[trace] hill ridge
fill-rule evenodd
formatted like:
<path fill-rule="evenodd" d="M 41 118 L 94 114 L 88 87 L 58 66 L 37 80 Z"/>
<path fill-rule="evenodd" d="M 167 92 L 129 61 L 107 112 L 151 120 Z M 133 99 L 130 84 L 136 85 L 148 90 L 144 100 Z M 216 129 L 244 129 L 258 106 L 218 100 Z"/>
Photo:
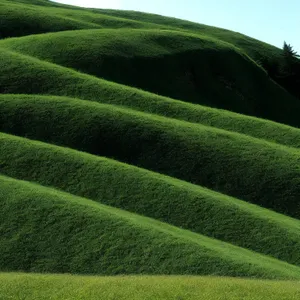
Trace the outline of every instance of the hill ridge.
<path fill-rule="evenodd" d="M 9 271 L 113 275 L 144 274 L 177 275 L 181 274 L 300 280 L 300 167 L 300 123 L 298 114 L 300 102 L 286 90 L 272 80 L 260 64 L 267 59 L 278 59 L 283 54 L 280 49 L 235 32 L 167 17 L 130 11 L 84 9 L 38 0 L 0 1 L 0 272 Z"/>
<path fill-rule="evenodd" d="M 120 228 L 124 218 L 124 225 L 133 222 L 130 226 L 133 230 L 133 226 L 137 221 L 138 227 L 136 228 L 142 229 L 144 224 L 153 228 L 152 231 L 159 230 L 162 234 L 166 233 L 178 238 L 182 235 L 183 240 L 189 241 L 196 245 L 202 247 L 201 253 L 199 258 L 203 257 L 201 265 L 194 265 L 195 270 L 182 268 L 182 272 L 191 274 L 195 271 L 199 274 L 202 272 L 207 273 L 204 268 L 209 268 L 210 264 L 215 275 L 223 273 L 222 269 L 224 268 L 226 272 L 230 272 L 228 268 L 234 267 L 240 263 L 245 266 L 249 273 L 268 278 L 300 278 L 300 268 L 288 264 L 268 257 L 257 254 L 245 249 L 237 247 L 186 231 L 177 228 L 167 224 L 162 225 L 160 222 L 136 215 L 133 218 L 133 214 L 120 210 L 98 204 L 92 201 L 80 198 L 73 198 L 63 193 L 48 188 L 37 186 L 31 183 L 21 182 L 16 180 L 1 176 L 2 188 L 2 194 L 5 198 L 4 204 L 2 198 L 2 205 L 4 205 L 2 212 L 2 219 L 5 223 L 16 222 L 10 209 L 14 209 L 13 214 L 19 209 L 17 204 L 22 196 L 22 209 L 25 203 L 31 207 L 33 212 L 43 209 L 45 214 L 47 210 L 48 205 L 40 208 L 34 204 L 35 199 L 41 199 L 40 197 L 46 198 L 53 202 L 53 206 L 57 202 L 59 211 L 66 217 L 71 218 L 66 214 L 66 210 L 72 209 L 72 206 L 81 206 L 86 205 L 86 207 L 101 208 L 101 212 L 105 214 L 105 219 L 115 219 L 115 214 L 121 217 L 121 220 L 117 222 Z M 36 221 L 33 213 L 30 221 L 25 219 L 21 221 L 23 222 L 29 223 L 34 233 L 42 228 Z M 13 253 L 5 252 L 0 257 L 2 258 L 1 263 L 3 270 L 8 259 L 15 251 Z M 31 266 L 29 269 L 39 271 L 38 263 L 40 261 L 34 259 L 30 262 Z M 151 265 L 144 264 L 140 266 L 136 265 L 133 269 L 140 267 L 150 270 Z M 10 237 L 10 234 L 6 234 L 6 240 L 3 241 L 5 246 Z M 67 199 L 68 205 L 62 206 L 63 199 Z M 98 274 L 104 274 L 108 271 L 99 269 Z M 13 243 L 16 250 L 21 246 L 17 243 Z M 191 255 L 193 246 L 189 244 L 188 248 Z M 191 256 L 190 259 L 192 263 L 191 267 L 195 264 L 198 259 L 191 260 Z M 231 273 L 242 276 L 242 273 L 234 273 L 236 272 L 233 268 Z M 47 230 L 54 226 L 49 222 Z M 37 242 L 38 247 L 44 247 L 42 243 Z M 217 269 L 215 264 L 217 264 L 220 259 L 220 264 Z M 272 270 L 276 270 L 278 275 L 274 275 Z M 214 252 L 220 253 L 220 256 L 216 256 Z M 87 227 L 89 217 L 85 222 Z M 119 239 L 118 244 L 119 245 L 123 244 Z M 260 257 L 258 261 L 255 261 L 256 257 Z M 224 259 L 226 263 L 222 264 L 222 259 Z M 172 268 L 177 268 L 175 263 Z M 184 249 L 183 245 L 178 249 Z M 208 261 L 214 261 L 213 265 Z M 13 223 L 12 230 L 16 225 Z M 30 194 L 30 201 L 27 200 Z M 26 246 L 26 244 L 23 240 L 23 245 Z M 53 209 L 53 213 L 58 209 Z M 142 224 L 137 220 L 142 220 Z M 180 255 L 176 257 L 180 260 Z M 20 232 L 21 236 L 25 233 Z M 120 234 L 117 238 L 121 239 Z M 97 212 L 94 209 L 93 214 Z M 20 243 L 22 240 L 20 237 L 19 239 Z M 118 262 L 120 258 L 116 257 Z M 232 261 L 233 265 L 231 267 L 230 265 Z M 84 266 L 85 270 L 87 270 L 85 264 Z M 81 272 L 79 273 L 86 273 L 86 271 Z M 80 211 L 78 207 L 76 211 Z M 88 255 L 88 253 L 84 253 L 84 255 Z M 139 263 L 137 259 L 135 263 Z M 95 273 L 91 271 L 87 273 Z M 81 213 L 84 213 L 83 208 Z M 153 255 L 150 259 L 153 260 Z M 45 258 L 50 260 L 50 257 Z M 163 254 L 160 252 L 159 256 Z M 20 253 L 19 256 L 23 257 Z M 89 270 L 95 270 L 94 268 Z M 48 239 L 46 242 L 49 243 Z M 44 254 L 45 249 L 42 253 Z M 110 263 L 112 264 L 113 259 Z"/>
<path fill-rule="evenodd" d="M 176 225 L 187 229 L 252 249 L 290 262 L 300 266 L 298 247 L 300 242 L 299 231 L 300 221 L 267 210 L 231 197 L 163 175 L 122 163 L 102 157 L 95 156 L 81 152 L 9 135 L 1 134 L 0 157 L 1 173 L 18 179 L 36 182 L 42 185 L 49 186 L 63 191 L 134 212 Z M 262 232 L 271 235 L 267 239 L 261 240 Z M 11 153 L 6 150 L 10 149 Z M 60 170 L 64 170 L 63 174 Z"/>

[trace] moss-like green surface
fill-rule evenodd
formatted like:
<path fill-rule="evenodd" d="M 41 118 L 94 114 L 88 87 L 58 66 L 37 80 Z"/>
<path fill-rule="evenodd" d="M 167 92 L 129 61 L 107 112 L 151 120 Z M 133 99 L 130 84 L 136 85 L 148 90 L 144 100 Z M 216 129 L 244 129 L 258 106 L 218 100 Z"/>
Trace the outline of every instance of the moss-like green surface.
<path fill-rule="evenodd" d="M 172 18 L 137 12 L 78 8 L 42 0 L 0 1 L 0 271 L 11 271 L 110 275 L 142 274 L 163 275 L 209 275 L 277 279 L 300 279 L 300 208 L 299 204 L 300 186 L 300 102 L 272 80 L 257 63 L 262 59 L 279 57 L 282 50 L 238 33 Z M 0 299 L 29 299 L 200 299 L 292 299 L 299 299 L 299 292 L 295 283 L 194 277 L 85 277 L 2 273 L 0 277 Z M 83 281 L 85 288 L 78 286 Z"/>

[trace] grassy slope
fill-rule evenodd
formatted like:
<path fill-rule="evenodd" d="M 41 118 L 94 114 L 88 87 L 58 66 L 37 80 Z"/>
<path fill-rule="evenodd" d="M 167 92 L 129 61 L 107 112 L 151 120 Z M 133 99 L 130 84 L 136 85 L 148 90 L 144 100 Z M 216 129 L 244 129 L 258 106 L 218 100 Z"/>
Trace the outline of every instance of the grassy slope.
<path fill-rule="evenodd" d="M 276 47 L 237 32 L 215 27 L 183 20 L 152 14 L 132 11 L 110 10 L 92 10 L 95 12 L 123 18 L 130 20 L 149 22 L 163 26 L 170 26 L 175 29 L 203 35 L 210 36 L 220 41 L 223 41 L 232 44 L 240 49 L 256 61 L 266 57 L 279 57 L 281 54 L 281 49 L 276 48 Z"/>
<path fill-rule="evenodd" d="M 158 94 L 165 95 L 175 98 L 265 118 L 296 126 L 300 125 L 296 112 L 300 107 L 299 102 L 269 79 L 265 73 L 252 61 L 231 44 L 224 43 L 206 36 L 173 31 L 151 30 L 120 30 L 84 30 L 32 36 L 2 41 L 1 46 L 44 59 L 91 74 L 124 84 L 138 87 Z"/>
<path fill-rule="evenodd" d="M 66 5 L 49 1 L 38 0 L 34 0 L 36 5 L 49 6 L 60 8 L 65 8 L 72 11 L 77 10 L 93 13 L 93 15 L 106 15 L 110 17 L 113 16 L 122 20 L 126 19 L 130 21 L 138 21 L 148 25 L 147 26 L 156 24 L 161 28 L 166 28 L 184 31 L 185 32 L 190 32 L 204 34 L 216 38 L 216 39 L 230 43 L 238 47 L 254 59 L 259 59 L 263 57 L 277 56 L 281 56 L 281 50 L 273 46 L 240 33 L 211 26 L 209 26 L 188 21 L 154 14 L 131 11 L 127 11 L 104 9 L 85 9 L 74 6 Z M 15 2 L 28 3 L 32 4 L 32 0 L 18 0 Z M 1 0 L 6 1 L 8 0 Z"/>
<path fill-rule="evenodd" d="M 113 106 L 71 99 L 56 98 L 32 99 L 17 101 L 1 101 L 1 130 L 6 132 L 73 148 L 95 154 L 109 157 L 210 188 L 260 205 L 291 216 L 299 218 L 300 214 L 298 198 L 300 191 L 300 171 L 298 166 L 300 158 L 300 151 L 243 135 L 205 126 L 138 112 Z"/>
<path fill-rule="evenodd" d="M 96 14 L 85 10 L 71 9 L 49 5 L 44 6 L 30 5 L 35 3 L 30 2 L 25 4 L 18 1 L 1 0 L 0 4 L 1 32 L 0 37 L 4 38 L 9 37 L 49 32 L 54 32 L 68 30 L 87 29 L 104 28 L 108 27 L 111 28 L 158 28 L 158 25 L 104 15 L 100 14 Z"/>
<path fill-rule="evenodd" d="M 12 299 L 35 300 L 65 300 L 70 299 L 79 300 L 142 300 L 150 300 L 154 299 L 161 300 L 197 300 L 201 299 L 210 300 L 241 300 L 260 300 L 264 299 L 273 300 L 298 300 L 300 292 L 299 283 L 288 281 L 273 281 L 251 280 L 226 278 L 208 277 L 151 277 L 147 276 L 139 277 L 101 277 L 58 275 L 21 274 L 11 273 L 7 274 L 3 273 L 0 276 L 0 299 Z"/>
<path fill-rule="evenodd" d="M 299 126 L 297 112 L 299 105 L 294 99 L 267 79 L 264 73 L 242 52 L 230 46 L 223 48 L 210 37 L 235 44 L 253 58 L 279 54 L 276 49 L 243 36 L 218 29 L 166 19 L 163 28 L 189 31 L 195 33 L 202 27 L 202 37 L 184 33 L 150 31 L 151 28 L 162 28 L 160 16 L 144 15 L 144 20 L 135 20 L 135 12 L 124 12 L 124 18 L 103 15 L 104 11 L 37 7 L 4 0 L 0 2 L 1 36 L 19 36 L 42 32 L 83 29 L 108 28 L 148 28 L 130 32 L 122 29 L 123 41 L 110 30 L 93 31 L 102 36 L 97 40 L 88 36 L 88 32 L 73 32 L 1 41 L 1 57 L 0 93 L 54 94 L 80 97 L 85 99 L 125 105 L 147 112 L 160 114 L 240 132 L 298 148 L 298 129 L 180 102 L 109 82 L 3 49 L 6 47 L 97 75 L 122 82 L 118 72 L 132 69 L 133 65 L 145 60 L 149 71 L 142 86 L 136 79 L 125 83 L 135 85 L 170 96 L 173 90 L 147 82 L 147 76 L 153 73 L 150 67 L 164 63 L 166 68 L 175 60 L 185 62 L 170 73 L 185 74 L 187 65 L 195 61 L 202 66 L 203 50 L 211 59 L 205 74 L 196 74 L 198 81 L 213 68 L 218 74 L 210 74 L 211 90 L 220 89 L 219 78 L 226 86 L 217 102 L 222 104 L 227 99 L 231 100 L 230 109 L 266 117 Z M 111 106 L 99 105 L 71 99 L 22 99 L 17 96 L 2 96 L 1 118 L 3 130 L 112 157 L 208 186 L 244 198 L 251 199 L 279 211 L 298 216 L 299 151 L 212 128 L 144 114 Z M 229 255 L 219 243 L 205 238 L 191 233 L 123 212 L 102 206 L 99 214 L 98 204 L 33 185 L 2 177 L 1 195 L 6 202 L 8 210 L 2 212 L 6 222 L 2 228 L 6 239 L 12 220 L 19 231 L 2 250 L 4 254 L 2 261 L 10 269 L 19 270 L 14 257 L 21 255 L 21 270 L 63 272 L 67 270 L 85 272 L 104 270 L 109 274 L 128 273 L 169 273 L 210 274 L 287 278 L 300 278 L 297 268 L 247 252 L 228 246 L 234 252 Z M 21 140 L 3 135 L 0 162 L 1 172 L 20 178 L 37 181 L 92 198 L 210 235 L 298 264 L 298 221 L 287 218 L 208 190 L 156 174 L 108 160 L 73 151 Z M 94 45 L 88 49 L 60 47 L 67 53 L 58 62 L 54 47 L 46 58 L 39 52 L 51 48 L 48 43 L 57 43 L 67 35 L 71 39 L 76 37 Z M 100 52 L 104 74 L 96 73 L 90 67 L 97 58 L 99 46 L 108 39 L 108 34 L 113 37 Z M 92 235 L 104 229 L 112 226 L 117 229 L 111 239 L 104 233 L 105 240 L 99 253 L 98 237 Z M 133 63 L 121 54 L 119 49 L 126 47 L 142 60 Z M 135 255 L 129 251 L 134 244 L 126 244 L 133 236 L 124 236 L 123 229 L 139 237 Z M 65 58 L 79 56 L 85 51 L 92 58 L 82 59 L 81 65 L 74 65 Z M 149 198 L 139 200 L 134 206 L 131 197 L 138 189 Z M 201 96 L 201 103 L 209 103 L 217 97 L 208 91 Z M 50 240 L 40 241 L 41 233 L 53 238 L 60 247 L 51 249 Z M 109 184 L 114 178 L 122 182 L 124 190 L 116 190 L 113 184 L 108 188 L 104 180 Z M 251 102 L 259 91 L 266 94 L 258 106 Z M 258 132 L 265 123 L 269 130 L 279 128 L 275 134 Z M 87 183 L 87 179 L 95 173 L 102 188 L 95 187 L 94 178 Z M 222 220 L 209 221 L 209 216 L 216 217 L 221 211 L 225 214 Z M 124 174 L 136 180 L 129 190 Z M 238 74 L 246 69 L 251 76 L 240 80 Z M 112 72 L 108 67 L 121 62 L 123 67 Z M 143 243 L 148 245 L 146 259 L 152 256 L 151 263 L 145 261 Z M 202 212 L 207 219 L 197 222 L 196 212 Z M 229 65 L 216 58 L 225 52 Z M 158 205 L 158 196 L 163 200 L 157 213 L 152 205 Z M 218 53 L 211 56 L 207 49 L 209 44 Z M 120 264 L 120 252 L 127 255 L 124 264 Z M 104 57 L 103 52 L 116 51 L 112 57 Z M 49 220 L 48 228 L 43 227 L 43 215 Z M 166 243 L 160 257 L 157 250 L 162 247 L 161 241 Z M 195 222 L 190 222 L 189 212 L 194 212 Z M 26 204 L 35 209 L 23 213 Z M 174 257 L 185 257 L 178 263 L 174 264 Z M 200 41 L 206 45 L 203 49 L 195 46 Z M 78 251 L 89 244 L 93 246 L 86 251 Z M 182 203 L 186 211 L 179 219 Z M 26 249 L 32 256 L 21 253 L 22 247 Z M 64 262 L 61 258 L 68 250 L 69 255 Z M 30 162 L 39 167 L 26 169 Z M 10 257 L 6 249 L 10 248 L 15 252 Z M 97 260 L 104 252 L 107 256 L 101 261 Z M 212 174 L 205 167 L 218 169 Z M 205 154 L 193 161 L 198 152 Z M 99 173 L 91 171 L 97 164 Z M 208 114 L 198 117 L 199 110 Z M 148 149 L 140 146 L 146 140 Z M 248 86 L 249 77 L 255 88 Z M 180 91 L 184 95 L 187 89 L 183 86 Z M 68 238 L 75 229 L 76 237 Z M 116 49 L 109 43 L 119 43 Z M 169 78 L 162 71 L 163 79 Z M 229 122 L 232 115 L 236 122 Z M 120 145 L 115 141 L 121 136 Z M 65 133 L 65 141 L 59 136 Z M 108 146 L 116 146 L 112 152 Z M 51 5 L 43 0 L 40 4 Z M 176 169 L 169 170 L 172 163 Z M 176 52 L 180 44 L 181 53 Z M 218 120 L 210 119 L 211 114 Z M 57 111 L 52 110 L 55 103 Z"/>
<path fill-rule="evenodd" d="M 299 245 L 300 241 L 299 232 L 300 226 L 298 221 L 200 187 L 188 183 L 111 160 L 68 149 L 45 144 L 7 135 L 0 135 L 0 159 L 1 173 L 16 178 L 37 182 L 42 185 L 51 186 L 70 193 L 92 199 L 96 201 L 160 220 L 187 229 L 281 259 L 300 266 Z"/>
<path fill-rule="evenodd" d="M 0 77 L 0 92 L 5 93 L 42 94 L 65 95 L 106 103 L 127 106 L 139 110 L 151 113 L 159 114 L 192 122 L 200 123 L 247 134 L 252 136 L 272 140 L 289 146 L 300 147 L 299 130 L 270 122 L 228 112 L 182 102 L 148 93 L 137 89 L 117 84 L 73 71 L 67 68 L 61 67 L 57 65 L 48 63 L 26 56 L 2 49 L 0 49 L 0 66 L 1 70 Z M 294 110 L 296 119 L 298 120 L 297 110 Z"/>
<path fill-rule="evenodd" d="M 18 270 L 23 271 L 101 274 L 206 274 L 283 279 L 300 279 L 300 268 L 268 257 L 187 231 L 160 222 L 96 203 L 86 199 L 77 197 L 30 183 L 1 176 L 1 225 L 0 269 L 9 271 Z"/>

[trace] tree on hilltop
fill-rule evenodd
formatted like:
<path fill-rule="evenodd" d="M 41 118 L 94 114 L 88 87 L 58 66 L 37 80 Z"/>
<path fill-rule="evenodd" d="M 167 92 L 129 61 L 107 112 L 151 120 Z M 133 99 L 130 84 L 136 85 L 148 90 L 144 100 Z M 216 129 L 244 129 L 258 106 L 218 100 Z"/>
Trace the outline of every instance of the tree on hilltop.
<path fill-rule="evenodd" d="M 283 53 L 285 57 L 299 58 L 300 57 L 297 52 L 293 50 L 293 47 L 289 44 L 287 44 L 284 40 Z"/>

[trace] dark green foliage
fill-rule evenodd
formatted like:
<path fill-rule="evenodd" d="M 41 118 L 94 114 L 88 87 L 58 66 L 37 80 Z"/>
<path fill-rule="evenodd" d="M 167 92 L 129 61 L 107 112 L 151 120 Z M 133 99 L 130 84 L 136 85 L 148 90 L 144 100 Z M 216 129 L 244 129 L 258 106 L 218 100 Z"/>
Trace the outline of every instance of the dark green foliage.
<path fill-rule="evenodd" d="M 283 50 L 283 54 L 287 59 L 294 58 L 300 57 L 299 56 L 296 51 L 294 51 L 292 46 L 291 45 L 286 43 L 287 42 L 284 42 Z"/>
<path fill-rule="evenodd" d="M 284 42 L 283 51 L 281 57 L 263 58 L 259 61 L 261 65 L 267 72 L 270 77 L 286 89 L 291 93 L 300 99 L 300 63 L 299 56 L 296 51 L 294 51 L 291 45 Z"/>
<path fill-rule="evenodd" d="M 288 77 L 295 76 L 297 72 L 297 67 L 299 63 L 300 66 L 300 63 L 297 58 L 299 57 L 296 52 L 296 51 L 293 50 L 293 47 L 285 42 L 284 41 L 283 52 L 283 63 L 281 72 L 283 76 Z"/>

